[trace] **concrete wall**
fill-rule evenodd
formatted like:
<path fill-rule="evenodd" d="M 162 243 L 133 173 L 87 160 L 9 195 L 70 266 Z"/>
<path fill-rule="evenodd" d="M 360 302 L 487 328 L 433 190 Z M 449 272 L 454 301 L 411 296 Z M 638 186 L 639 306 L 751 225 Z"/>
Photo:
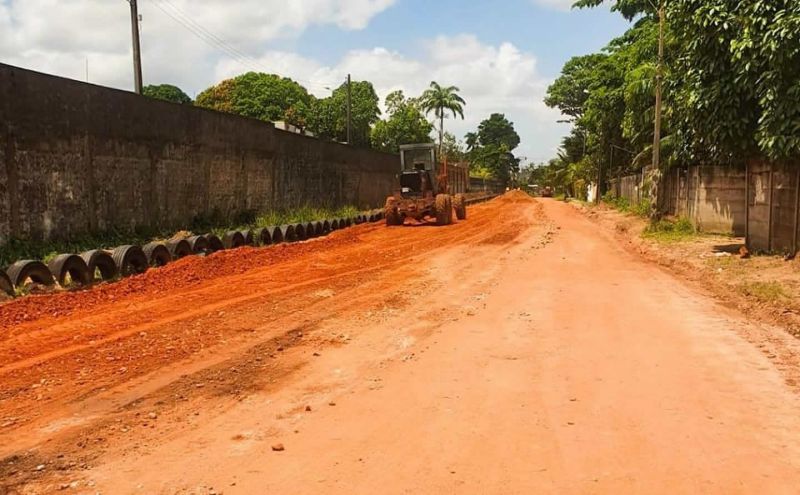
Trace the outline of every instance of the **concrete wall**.
<path fill-rule="evenodd" d="M 224 218 L 233 218 L 242 212 L 286 208 L 306 204 L 335 207 L 350 204 L 365 208 L 379 206 L 393 189 L 395 176 L 400 167 L 398 156 L 353 148 L 275 129 L 271 124 L 207 110 L 161 102 L 125 92 L 46 75 L 0 64 L 0 244 L 10 237 L 38 239 L 67 238 L 86 232 L 138 228 L 178 228 L 188 226 L 195 217 L 215 214 Z"/>
<path fill-rule="evenodd" d="M 798 189 L 800 182 L 800 166 L 789 164 L 771 164 L 763 163 L 751 163 L 748 167 L 748 204 L 748 246 L 756 251 L 783 253 L 795 253 L 798 248 L 797 242 L 800 235 L 800 219 Z"/>
<path fill-rule="evenodd" d="M 685 168 L 674 168 L 667 173 L 663 180 L 663 194 L 669 214 L 689 218 L 698 229 L 704 232 L 730 234 L 744 236 L 746 228 L 746 211 L 745 204 L 746 190 L 744 169 L 730 167 L 708 166 L 696 166 Z M 613 191 L 619 196 L 627 198 L 632 204 L 636 204 L 640 199 L 639 189 L 642 175 L 635 174 L 612 182 Z"/>

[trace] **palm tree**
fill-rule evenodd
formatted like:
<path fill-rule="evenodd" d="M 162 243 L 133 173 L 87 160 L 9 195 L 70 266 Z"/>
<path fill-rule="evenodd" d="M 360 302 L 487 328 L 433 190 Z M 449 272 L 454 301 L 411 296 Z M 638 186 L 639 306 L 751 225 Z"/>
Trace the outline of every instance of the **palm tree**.
<path fill-rule="evenodd" d="M 463 98 L 458 95 L 460 88 L 453 86 L 444 88 L 434 81 L 430 85 L 429 89 L 424 92 L 420 98 L 420 105 L 426 114 L 434 112 L 435 117 L 439 119 L 439 154 L 441 157 L 443 148 L 444 126 L 443 122 L 445 117 L 445 113 L 449 112 L 453 114 L 454 118 L 460 116 L 464 120 L 463 108 L 466 104 Z"/>

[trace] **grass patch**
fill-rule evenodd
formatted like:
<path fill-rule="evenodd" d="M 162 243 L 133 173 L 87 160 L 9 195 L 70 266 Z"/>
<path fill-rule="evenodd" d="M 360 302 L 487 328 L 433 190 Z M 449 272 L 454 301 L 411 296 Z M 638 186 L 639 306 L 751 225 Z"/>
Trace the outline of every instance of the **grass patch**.
<path fill-rule="evenodd" d="M 652 223 L 642 232 L 642 237 L 662 242 L 678 242 L 688 240 L 696 236 L 697 232 L 691 222 L 686 218 L 680 218 L 676 220 L 669 220 L 663 219 Z"/>
<path fill-rule="evenodd" d="M 18 260 L 29 259 L 42 260 L 46 263 L 60 253 L 78 253 L 93 249 L 108 249 L 127 244 L 143 245 L 154 240 L 165 240 L 171 238 L 177 229 L 142 229 L 127 232 L 114 230 L 101 233 L 82 235 L 66 241 L 40 241 L 11 239 L 4 245 L 0 247 L 0 267 L 4 267 Z M 246 212 L 232 219 L 226 219 L 219 213 L 196 217 L 186 229 L 196 233 L 213 233 L 221 238 L 227 231 L 253 229 L 270 226 L 306 222 L 331 218 L 340 218 L 356 216 L 361 211 L 352 205 L 334 209 L 303 206 L 293 209 L 269 211 L 259 214 L 252 212 Z"/>
<path fill-rule="evenodd" d="M 739 292 L 748 297 L 752 297 L 760 301 L 771 303 L 786 301 L 790 296 L 784 287 L 780 283 L 773 281 L 768 282 L 749 282 L 738 285 Z"/>
<path fill-rule="evenodd" d="M 647 217 L 650 213 L 650 203 L 647 201 L 642 201 L 633 205 L 627 198 L 621 197 L 617 197 L 612 193 L 608 193 L 601 199 L 604 203 L 613 208 L 624 213 L 629 213 L 641 217 Z"/>

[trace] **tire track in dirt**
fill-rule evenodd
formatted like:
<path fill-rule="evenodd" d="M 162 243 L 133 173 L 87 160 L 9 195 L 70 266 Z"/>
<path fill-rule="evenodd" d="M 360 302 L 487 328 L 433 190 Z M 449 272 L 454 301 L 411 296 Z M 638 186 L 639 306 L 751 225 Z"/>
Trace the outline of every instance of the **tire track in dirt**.
<path fill-rule="evenodd" d="M 514 216 L 501 213 L 510 201 L 498 200 L 492 203 L 470 208 L 471 218 L 464 224 L 442 229 L 424 227 L 387 229 L 381 226 L 369 225 L 354 228 L 355 235 L 343 246 L 337 242 L 327 251 L 325 242 L 316 242 L 318 250 L 274 266 L 254 269 L 241 275 L 214 278 L 207 288 L 189 284 L 189 292 L 207 298 L 210 302 L 184 313 L 190 305 L 176 306 L 182 295 L 116 311 L 116 306 L 125 305 L 125 299 L 117 300 L 107 312 L 94 307 L 90 314 L 75 321 L 53 325 L 50 317 L 27 323 L 24 333 L 0 343 L 0 354 L 12 361 L 2 369 L 3 382 L 0 391 L 0 419 L 19 416 L 33 404 L 39 410 L 75 397 L 85 397 L 152 372 L 165 364 L 186 359 L 221 342 L 239 338 L 247 342 L 270 334 L 269 325 L 282 326 L 304 312 L 330 312 L 347 310 L 347 300 L 324 309 L 307 293 L 312 286 L 332 286 L 339 292 L 347 288 L 365 284 L 379 275 L 394 270 L 391 283 L 402 283 L 406 266 L 454 244 L 477 244 L 495 232 L 521 229 L 523 225 Z M 290 286 L 280 286 L 280 279 L 309 272 L 308 266 L 325 265 L 332 266 L 326 275 Z M 246 295 L 239 295 L 270 273 L 273 279 L 266 289 Z M 28 356 L 15 360 L 8 350 L 14 350 L 19 357 L 24 338 L 31 338 Z M 187 338 L 185 328 L 191 324 L 202 329 Z M 239 279 L 243 290 L 231 290 L 231 279 Z M 130 321 L 129 327 L 120 329 L 113 318 Z M 17 427 L 32 419 L 26 415 L 26 420 L 15 419 L 12 426 Z M 264 304 L 271 302 L 274 309 L 264 316 Z M 141 314 L 147 311 L 157 312 L 149 321 Z M 77 337 L 87 341 L 82 344 L 68 345 Z M 144 323 L 137 325 L 132 315 L 139 314 Z M 246 313 L 261 313 L 256 321 Z M 244 314 L 234 319 L 228 315 L 233 312 Z M 399 251 L 417 253 L 409 258 Z M 503 216 L 515 222 L 497 220 Z M 74 313 L 68 318 L 76 319 L 78 314 Z M 172 352 L 157 353 L 165 348 Z"/>

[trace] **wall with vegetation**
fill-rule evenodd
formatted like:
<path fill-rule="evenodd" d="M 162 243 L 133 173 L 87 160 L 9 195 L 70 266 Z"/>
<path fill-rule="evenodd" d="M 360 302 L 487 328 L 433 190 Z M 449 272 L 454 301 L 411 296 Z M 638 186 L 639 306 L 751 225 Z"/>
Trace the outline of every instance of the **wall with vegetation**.
<path fill-rule="evenodd" d="M 699 231 L 711 233 L 731 234 L 744 237 L 746 226 L 746 177 L 744 168 L 711 166 L 694 166 L 686 168 L 677 167 L 670 170 L 663 179 L 662 187 L 668 214 L 689 219 Z M 626 198 L 632 204 L 637 204 L 641 196 L 639 190 L 641 174 L 623 177 L 618 181 L 613 181 L 612 191 L 615 191 L 617 196 Z"/>
<path fill-rule="evenodd" d="M 245 213 L 305 205 L 337 207 L 350 204 L 360 207 L 377 207 L 393 189 L 394 178 L 399 168 L 399 156 L 327 142 L 275 129 L 272 125 L 255 120 L 157 100 L 0 64 L 0 245 L 11 237 L 26 239 L 54 239 L 110 230 L 181 228 L 204 216 L 234 219 Z"/>

